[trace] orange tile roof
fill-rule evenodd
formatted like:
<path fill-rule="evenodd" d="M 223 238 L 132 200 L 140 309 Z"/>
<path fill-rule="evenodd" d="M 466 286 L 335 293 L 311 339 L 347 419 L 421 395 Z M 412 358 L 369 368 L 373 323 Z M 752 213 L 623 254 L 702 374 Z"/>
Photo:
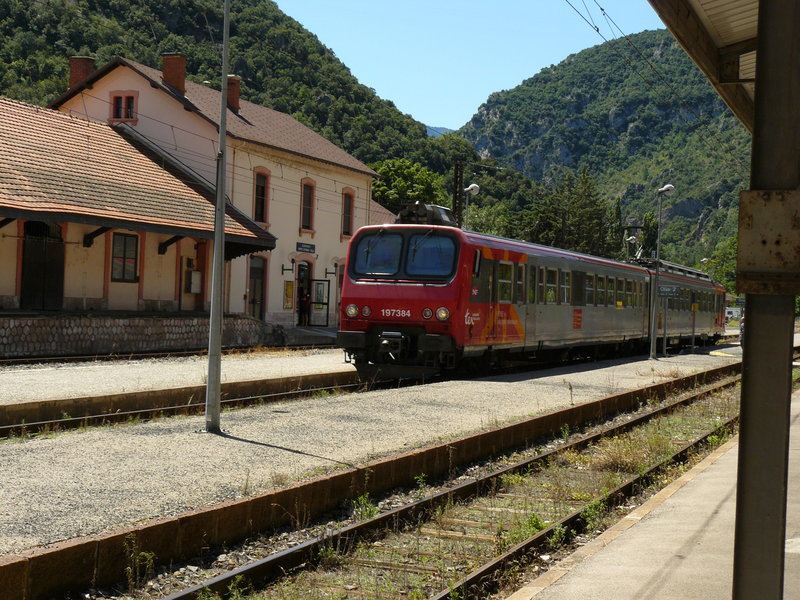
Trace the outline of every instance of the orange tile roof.
<path fill-rule="evenodd" d="M 229 136 L 337 166 L 377 178 L 377 173 L 359 160 L 301 123 L 290 115 L 241 99 L 239 112 L 227 111 L 226 127 Z M 181 102 L 188 110 L 193 110 L 215 125 L 219 125 L 220 111 L 220 91 L 188 80 L 185 81 L 186 94 L 181 94 L 163 82 L 161 71 L 122 57 L 118 57 L 102 67 L 80 84 L 69 90 L 51 102 L 50 107 L 56 107 L 96 80 L 119 66 L 126 66 L 146 78 L 149 84 L 161 89 Z"/>
<path fill-rule="evenodd" d="M 47 213 L 56 219 L 134 229 L 200 237 L 213 237 L 214 221 L 214 200 L 163 169 L 118 132 L 105 124 L 73 117 L 66 114 L 0 97 L 0 201 L 0 216 L 30 219 L 44 219 Z M 229 241 L 248 242 L 264 247 L 274 247 L 274 236 L 242 215 L 230 211 L 226 220 L 226 236 Z"/>
<path fill-rule="evenodd" d="M 371 199 L 369 206 L 368 225 L 380 225 L 390 223 L 394 223 L 396 219 L 396 215 L 375 201 Z"/>

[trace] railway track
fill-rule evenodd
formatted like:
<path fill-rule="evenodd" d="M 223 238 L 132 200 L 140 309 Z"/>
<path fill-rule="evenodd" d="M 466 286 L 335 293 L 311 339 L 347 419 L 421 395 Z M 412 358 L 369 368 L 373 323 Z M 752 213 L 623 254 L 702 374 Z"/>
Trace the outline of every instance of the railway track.
<path fill-rule="evenodd" d="M 484 598 L 495 589 L 509 565 L 518 570 L 522 560 L 529 560 L 537 568 L 545 567 L 558 548 L 598 526 L 603 517 L 677 461 L 681 461 L 710 437 L 716 441 L 736 424 L 736 395 L 720 401 L 717 394 L 736 384 L 737 376 L 722 381 L 655 408 L 646 407 L 632 415 L 618 416 L 613 424 L 573 433 L 563 423 L 544 450 L 535 448 L 501 459 L 502 468 L 480 468 L 491 472 L 465 482 L 461 478 L 422 498 L 421 488 L 405 492 L 421 497 L 402 506 L 318 536 L 290 548 L 170 595 L 169 600 L 189 599 L 213 592 L 224 598 L 256 585 L 261 598 Z M 353 513 L 357 518 L 375 510 L 367 495 L 353 498 Z M 621 478 L 617 469 L 622 461 L 621 447 L 631 462 L 625 468 L 640 474 Z M 600 458 L 615 465 L 600 471 L 586 468 Z M 637 459 L 652 453 L 647 447 L 657 445 L 655 456 L 644 462 Z M 701 414 L 687 426 L 686 410 Z M 662 432 L 675 428 L 676 433 L 668 440 Z M 648 434 L 635 433 L 643 427 L 651 428 Z"/>
<path fill-rule="evenodd" d="M 141 422 L 159 418 L 202 414 L 205 409 L 205 385 L 191 387 L 112 394 L 102 396 L 44 401 L 0 406 L 0 439 L 56 432 L 65 430 L 130 422 Z M 237 382 L 223 385 L 221 404 L 223 408 L 232 409 L 281 400 L 296 399 L 339 391 L 364 391 L 392 386 L 404 386 L 419 383 L 414 380 L 382 380 L 363 381 L 355 372 L 344 371 L 316 376 Z M 533 369 L 545 369 L 561 363 L 539 363 L 494 370 L 493 374 L 524 372 Z M 191 353 L 170 353 L 162 355 L 147 355 L 143 358 L 193 355 Z M 87 360 L 91 357 L 78 357 Z"/>
<path fill-rule="evenodd" d="M 0 423 L 0 438 L 21 437 L 43 433 L 128 422 L 141 422 L 158 418 L 202 414 L 205 408 L 204 386 L 180 390 L 158 391 L 144 393 L 117 394 L 117 398 L 107 397 L 86 400 L 88 411 L 97 406 L 127 405 L 126 396 L 135 404 L 149 404 L 141 408 L 119 408 L 109 411 L 86 412 L 81 416 L 65 416 L 40 420 L 23 418 L 11 423 Z M 246 395 L 223 398 L 220 402 L 222 409 L 232 409 L 281 400 L 306 398 L 316 394 L 375 389 L 388 385 L 396 385 L 396 382 L 382 381 L 362 382 L 354 374 L 340 373 L 324 377 L 291 378 L 287 381 L 281 380 L 266 380 L 262 382 L 249 382 L 252 389 L 262 388 L 262 391 Z M 49 412 L 62 414 L 73 409 L 77 403 L 73 400 L 53 400 Z M 184 399 L 180 404 L 170 404 L 169 399 Z M 160 392 L 164 393 L 163 401 L 155 397 Z M 16 415 L 24 412 L 20 409 Z M 143 397 L 141 402 L 135 401 Z"/>

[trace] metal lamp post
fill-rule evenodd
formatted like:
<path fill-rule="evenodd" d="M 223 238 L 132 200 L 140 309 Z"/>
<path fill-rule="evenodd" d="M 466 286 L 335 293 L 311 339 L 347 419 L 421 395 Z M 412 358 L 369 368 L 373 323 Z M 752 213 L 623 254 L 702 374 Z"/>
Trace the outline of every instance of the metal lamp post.
<path fill-rule="evenodd" d="M 662 197 L 666 194 L 671 194 L 674 190 L 673 184 L 667 184 L 658 190 L 658 210 L 657 231 L 656 260 L 655 273 L 651 293 L 650 312 L 650 359 L 657 359 L 656 337 L 656 313 L 660 265 L 660 245 L 661 231 L 662 209 Z M 664 316 L 666 322 L 666 313 Z"/>
<path fill-rule="evenodd" d="M 469 197 L 477 195 L 479 193 L 480 189 L 478 185 L 473 183 L 463 190 L 464 194 L 465 203 L 464 204 L 464 215 L 463 228 L 468 230 L 468 207 Z"/>
<path fill-rule="evenodd" d="M 221 99 L 219 130 L 219 146 L 217 161 L 215 220 L 213 254 L 212 265 L 211 300 L 209 324 L 208 371 L 206 390 L 205 412 L 206 420 L 205 433 L 222 434 L 220 426 L 221 384 L 221 354 L 223 318 L 224 240 L 226 170 L 226 149 L 227 139 L 226 126 L 227 104 L 227 79 L 228 73 L 230 0 L 224 0 L 224 6 Z"/>

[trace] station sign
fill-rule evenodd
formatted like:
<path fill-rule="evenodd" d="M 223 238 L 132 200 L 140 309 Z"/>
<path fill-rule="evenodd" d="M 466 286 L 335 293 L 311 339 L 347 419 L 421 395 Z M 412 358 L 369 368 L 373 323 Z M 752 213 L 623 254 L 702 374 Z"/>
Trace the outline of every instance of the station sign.
<path fill-rule="evenodd" d="M 658 296 L 668 298 L 680 298 L 680 289 L 676 286 L 664 286 L 658 285 Z"/>
<path fill-rule="evenodd" d="M 296 242 L 296 251 L 305 253 L 314 254 L 315 252 L 315 244 L 304 243 L 302 242 Z"/>

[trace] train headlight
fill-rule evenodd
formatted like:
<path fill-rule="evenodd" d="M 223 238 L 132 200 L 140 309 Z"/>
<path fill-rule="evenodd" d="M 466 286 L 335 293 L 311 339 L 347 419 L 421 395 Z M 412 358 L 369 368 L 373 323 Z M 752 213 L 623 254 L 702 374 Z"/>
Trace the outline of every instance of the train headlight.
<path fill-rule="evenodd" d="M 449 319 L 450 314 L 449 310 L 445 307 L 439 307 L 436 312 L 436 316 L 439 321 L 445 321 Z"/>
<path fill-rule="evenodd" d="M 432 309 L 426 307 L 427 308 L 423 308 L 422 315 L 424 319 L 429 319 L 433 316 L 433 312 Z"/>
<path fill-rule="evenodd" d="M 361 312 L 362 316 L 367 317 L 371 316 L 371 308 L 366 305 L 362 308 Z"/>
<path fill-rule="evenodd" d="M 349 304 L 346 308 L 346 315 L 350 318 L 355 318 L 358 316 L 359 312 L 358 306 L 354 304 Z"/>

